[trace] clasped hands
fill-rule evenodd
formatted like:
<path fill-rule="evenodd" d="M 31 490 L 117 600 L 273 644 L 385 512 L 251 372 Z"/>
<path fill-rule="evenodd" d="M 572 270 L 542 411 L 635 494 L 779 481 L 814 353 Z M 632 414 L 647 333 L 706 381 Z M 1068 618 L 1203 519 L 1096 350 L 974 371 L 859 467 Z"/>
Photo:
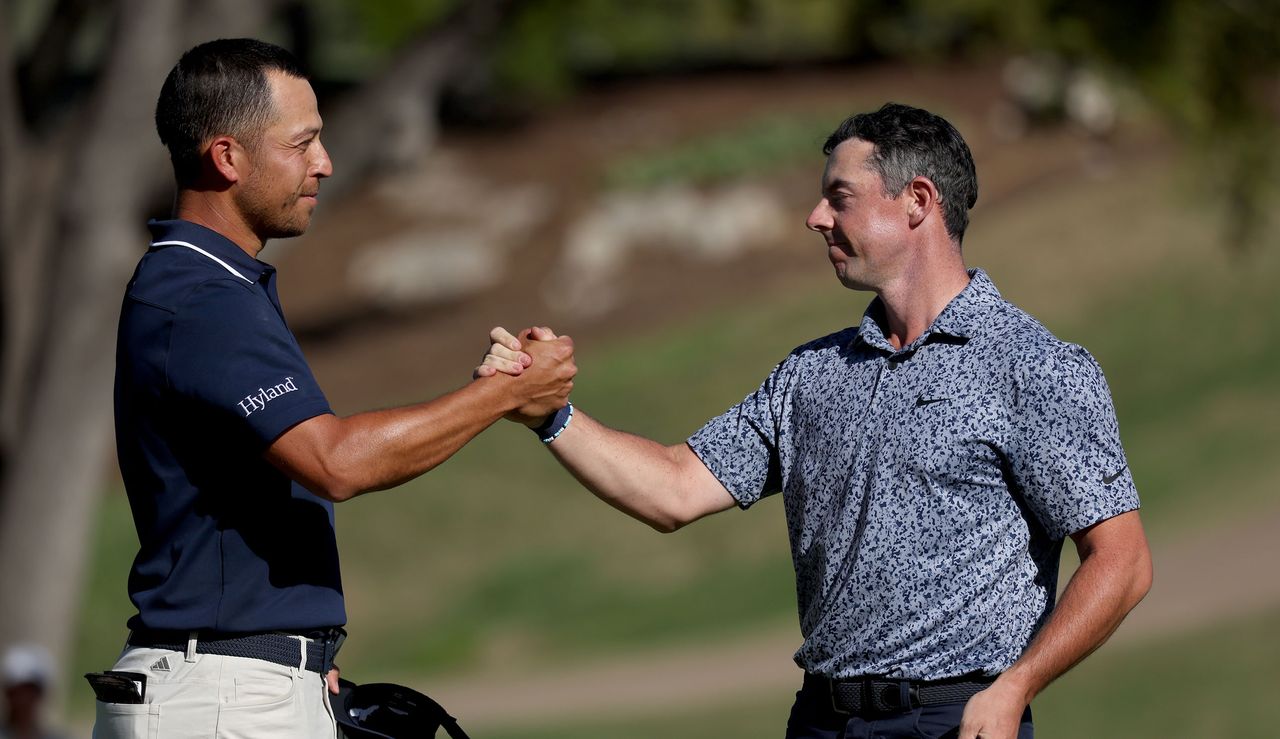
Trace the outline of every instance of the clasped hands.
<path fill-rule="evenodd" d="M 519 379 L 513 385 L 519 404 L 506 418 L 530 427 L 538 427 L 551 415 L 566 405 L 577 369 L 574 360 L 572 339 L 568 336 L 557 336 L 549 327 L 537 326 L 520 331 L 518 338 L 502 327 L 494 327 L 488 336 L 492 343 L 480 364 L 473 370 L 473 379 L 487 378 L 500 374 Z"/>

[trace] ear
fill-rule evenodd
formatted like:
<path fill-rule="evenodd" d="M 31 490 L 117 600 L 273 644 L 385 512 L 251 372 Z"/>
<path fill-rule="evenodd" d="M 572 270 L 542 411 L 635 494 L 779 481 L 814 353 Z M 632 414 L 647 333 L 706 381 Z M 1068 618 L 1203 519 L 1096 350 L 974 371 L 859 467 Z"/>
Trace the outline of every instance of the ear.
<path fill-rule="evenodd" d="M 207 159 L 213 170 L 217 172 L 228 184 L 240 182 L 248 173 L 250 164 L 245 149 L 232 137 L 224 135 L 216 137 L 212 140 L 206 153 Z"/>
<path fill-rule="evenodd" d="M 940 206 L 940 195 L 934 183 L 926 177 L 916 176 L 907 186 L 905 193 L 907 197 L 907 204 L 910 227 L 914 229 L 924 222 L 928 215 Z"/>

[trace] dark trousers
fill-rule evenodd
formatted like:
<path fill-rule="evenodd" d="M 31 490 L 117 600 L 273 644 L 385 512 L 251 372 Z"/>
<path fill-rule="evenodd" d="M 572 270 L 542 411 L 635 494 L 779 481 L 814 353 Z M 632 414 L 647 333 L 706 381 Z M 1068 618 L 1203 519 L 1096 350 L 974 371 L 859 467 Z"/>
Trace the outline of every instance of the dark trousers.
<path fill-rule="evenodd" d="M 798 693 L 787 724 L 786 739 L 950 739 L 957 737 L 965 703 L 958 703 L 926 706 L 899 713 L 873 713 L 854 715 L 837 712 L 832 704 L 830 695 L 807 686 Z M 1029 706 L 1023 714 L 1017 739 L 1033 739 L 1032 715 Z"/>

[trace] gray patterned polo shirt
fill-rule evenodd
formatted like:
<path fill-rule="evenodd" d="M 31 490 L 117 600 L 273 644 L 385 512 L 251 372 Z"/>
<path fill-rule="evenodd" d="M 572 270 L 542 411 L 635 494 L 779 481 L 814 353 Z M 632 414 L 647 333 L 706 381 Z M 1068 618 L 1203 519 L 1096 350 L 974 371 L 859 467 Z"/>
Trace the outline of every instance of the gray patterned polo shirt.
<path fill-rule="evenodd" d="M 840 679 L 869 674 L 929 681 L 974 672 L 996 675 L 1018 659 L 1053 607 L 1063 537 L 1140 505 L 1121 445 L 1109 390 L 1099 366 L 1082 347 L 1060 341 L 1030 316 L 1003 299 L 983 270 L 972 270 L 970 282 L 916 341 L 898 351 L 884 338 L 882 302 L 874 299 L 859 325 L 799 346 L 775 368 L 759 389 L 694 434 L 687 443 L 743 508 L 782 491 L 795 570 L 803 644 L 794 658 L 808 672 Z"/>

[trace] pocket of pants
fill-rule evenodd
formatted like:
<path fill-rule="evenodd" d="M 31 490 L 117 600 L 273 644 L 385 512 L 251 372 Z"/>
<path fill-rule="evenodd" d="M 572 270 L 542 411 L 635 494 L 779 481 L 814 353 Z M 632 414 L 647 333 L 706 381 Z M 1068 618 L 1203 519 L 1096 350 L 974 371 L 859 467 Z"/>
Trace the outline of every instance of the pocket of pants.
<path fill-rule="evenodd" d="M 132 704 L 106 703 L 96 700 L 96 718 L 92 735 L 93 739 L 158 739 L 159 730 L 160 706 L 152 704 Z"/>
<path fill-rule="evenodd" d="M 275 705 L 292 699 L 296 688 L 296 680 L 286 667 L 279 672 L 256 672 L 234 676 L 234 700 L 223 707 L 230 709 L 250 708 Z"/>
<path fill-rule="evenodd" d="M 302 737 L 300 722 L 302 718 L 298 701 L 298 680 L 290 676 L 269 673 L 235 676 L 235 701 L 221 705 L 218 712 L 217 731 L 218 739 L 255 739 L 259 737 Z"/>
<path fill-rule="evenodd" d="M 964 703 L 927 706 L 916 709 L 914 729 L 916 736 L 920 739 L 951 739 L 959 735 L 959 725 L 963 715 Z"/>

